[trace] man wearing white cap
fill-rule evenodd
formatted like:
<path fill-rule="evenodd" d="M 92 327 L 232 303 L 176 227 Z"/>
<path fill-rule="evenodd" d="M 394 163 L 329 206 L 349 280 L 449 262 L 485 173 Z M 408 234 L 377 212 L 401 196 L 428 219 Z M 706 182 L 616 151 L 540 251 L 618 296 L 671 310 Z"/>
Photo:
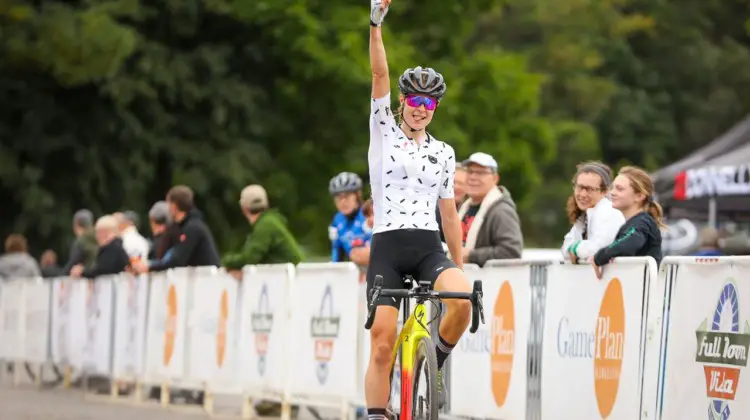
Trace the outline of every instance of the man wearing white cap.
<path fill-rule="evenodd" d="M 286 219 L 276 210 L 270 208 L 266 191 L 261 185 L 249 185 L 242 190 L 240 200 L 240 207 L 252 227 L 252 231 L 241 251 L 233 254 L 226 255 L 222 260 L 222 265 L 229 270 L 241 270 L 245 265 L 287 263 L 297 264 L 303 259 L 302 253 L 295 239 L 286 226 Z"/>
<path fill-rule="evenodd" d="M 497 162 L 493 157 L 485 153 L 479 152 L 473 154 L 463 162 L 467 169 L 467 191 L 469 198 L 460 206 L 459 213 L 462 223 L 464 248 L 463 253 L 463 262 L 474 263 L 483 266 L 488 260 L 521 258 L 523 246 L 523 240 L 520 223 L 515 204 L 511 197 L 510 193 L 504 186 L 498 186 L 499 179 Z"/>

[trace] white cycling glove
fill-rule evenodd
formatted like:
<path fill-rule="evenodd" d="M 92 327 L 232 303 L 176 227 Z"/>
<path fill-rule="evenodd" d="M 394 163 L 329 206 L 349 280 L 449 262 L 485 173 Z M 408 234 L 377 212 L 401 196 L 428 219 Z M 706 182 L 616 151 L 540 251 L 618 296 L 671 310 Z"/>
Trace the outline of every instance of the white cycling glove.
<path fill-rule="evenodd" d="M 381 8 L 382 4 L 382 0 L 371 0 L 371 23 L 370 21 L 371 26 L 380 27 L 387 13 L 389 8 Z"/>

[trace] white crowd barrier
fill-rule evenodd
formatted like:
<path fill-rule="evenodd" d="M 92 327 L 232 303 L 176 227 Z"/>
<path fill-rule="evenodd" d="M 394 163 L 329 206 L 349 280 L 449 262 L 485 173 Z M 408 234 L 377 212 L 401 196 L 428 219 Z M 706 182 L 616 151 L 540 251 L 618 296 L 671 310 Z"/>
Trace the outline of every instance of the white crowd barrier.
<path fill-rule="evenodd" d="M 750 257 L 709 258 L 666 258 L 658 269 L 653 258 L 622 258 L 605 267 L 603 279 L 597 279 L 591 266 L 527 260 L 491 261 L 483 268 L 465 267 L 468 280 L 482 279 L 486 323 L 474 334 L 466 333 L 453 351 L 447 367 L 450 393 L 447 416 L 494 419 L 681 419 L 707 416 L 712 419 L 750 418 L 750 378 L 746 379 L 750 336 Z M 364 406 L 364 378 L 369 357 L 369 332 L 364 330 L 365 294 L 357 268 L 352 263 L 246 266 L 240 282 L 217 268 L 187 268 L 137 277 L 125 274 L 92 280 L 56 279 L 14 279 L 0 284 L 0 358 L 7 362 L 53 363 L 86 373 L 153 386 L 242 395 L 247 399 L 281 401 L 287 419 L 292 404 L 340 408 L 342 418 L 348 418 L 356 406 Z M 397 397 L 399 376 L 397 371 L 392 388 Z"/>

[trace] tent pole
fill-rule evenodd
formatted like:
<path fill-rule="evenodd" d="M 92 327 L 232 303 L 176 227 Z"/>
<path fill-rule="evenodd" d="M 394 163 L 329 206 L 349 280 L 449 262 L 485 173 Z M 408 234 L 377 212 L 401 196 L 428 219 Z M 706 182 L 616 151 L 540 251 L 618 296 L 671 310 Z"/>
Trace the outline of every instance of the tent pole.
<path fill-rule="evenodd" d="M 717 229 L 717 206 L 716 199 L 715 197 L 711 197 L 709 201 L 709 218 L 708 223 L 709 221 L 709 226 L 714 229 Z"/>

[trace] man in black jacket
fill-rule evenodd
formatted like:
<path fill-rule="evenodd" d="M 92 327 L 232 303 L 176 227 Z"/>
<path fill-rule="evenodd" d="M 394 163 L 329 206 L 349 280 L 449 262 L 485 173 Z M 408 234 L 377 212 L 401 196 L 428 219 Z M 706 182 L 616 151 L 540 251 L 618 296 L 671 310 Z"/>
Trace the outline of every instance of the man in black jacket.
<path fill-rule="evenodd" d="M 220 258 L 212 234 L 204 222 L 202 215 L 194 206 L 192 190 L 186 186 L 179 185 L 172 188 L 168 193 L 166 198 L 173 221 L 180 227 L 179 241 L 174 247 L 169 259 L 157 261 L 153 261 L 150 265 L 146 262 L 134 263 L 134 270 L 138 273 L 143 273 L 151 271 L 161 271 L 171 268 L 181 267 L 220 266 Z"/>
<path fill-rule="evenodd" d="M 100 218 L 95 225 L 95 229 L 96 239 L 99 245 L 98 253 L 96 257 L 94 265 L 90 267 L 85 267 L 81 264 L 76 265 L 71 269 L 70 276 L 77 277 L 94 278 L 100 276 L 116 274 L 123 272 L 129 265 L 129 258 L 123 246 L 122 240 L 118 236 L 118 221 L 114 216 L 108 215 Z"/>

